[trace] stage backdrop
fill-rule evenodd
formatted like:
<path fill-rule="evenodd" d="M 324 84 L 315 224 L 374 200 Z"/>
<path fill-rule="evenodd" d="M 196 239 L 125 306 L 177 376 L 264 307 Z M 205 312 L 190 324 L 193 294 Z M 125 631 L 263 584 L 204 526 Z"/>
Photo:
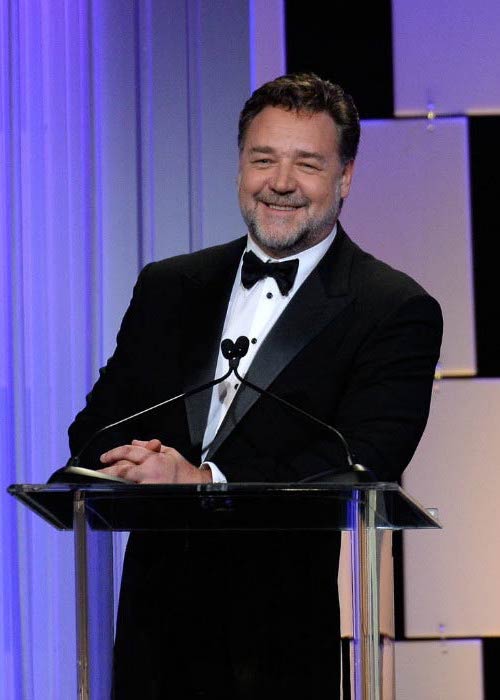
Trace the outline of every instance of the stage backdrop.
<path fill-rule="evenodd" d="M 75 696 L 72 534 L 57 532 L 15 503 L 4 491 L 11 482 L 41 483 L 68 458 L 66 430 L 110 352 L 139 269 L 148 261 L 228 240 L 243 232 L 235 194 L 237 157 L 236 128 L 238 113 L 253 84 L 284 72 L 282 2 L 202 0 L 1 0 L 0 5 L 0 191 L 0 500 L 0 699 L 66 700 Z"/>

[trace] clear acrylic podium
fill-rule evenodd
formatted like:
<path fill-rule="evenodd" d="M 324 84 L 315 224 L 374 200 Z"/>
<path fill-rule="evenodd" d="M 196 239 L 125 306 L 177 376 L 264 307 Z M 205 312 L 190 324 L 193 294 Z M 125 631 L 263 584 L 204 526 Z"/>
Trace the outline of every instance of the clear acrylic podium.
<path fill-rule="evenodd" d="M 78 700 L 101 700 L 110 694 L 113 636 L 113 588 L 112 531 L 305 531 L 350 531 L 353 591 L 353 680 L 355 700 L 381 700 L 381 683 L 377 531 L 441 527 L 432 515 L 394 483 L 373 482 L 360 484 L 230 484 L 129 486 L 120 484 L 90 484 L 11 485 L 7 491 L 58 529 L 74 531 L 76 596 Z"/>

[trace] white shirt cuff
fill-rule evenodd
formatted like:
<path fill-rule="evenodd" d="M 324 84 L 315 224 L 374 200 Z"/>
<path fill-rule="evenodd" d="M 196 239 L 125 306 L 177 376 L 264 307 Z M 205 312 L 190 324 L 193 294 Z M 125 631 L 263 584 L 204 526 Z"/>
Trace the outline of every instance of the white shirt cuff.
<path fill-rule="evenodd" d="M 218 468 L 214 463 L 210 462 L 203 462 L 204 465 L 208 465 L 212 474 L 212 483 L 227 483 L 227 480 L 225 476 Z"/>

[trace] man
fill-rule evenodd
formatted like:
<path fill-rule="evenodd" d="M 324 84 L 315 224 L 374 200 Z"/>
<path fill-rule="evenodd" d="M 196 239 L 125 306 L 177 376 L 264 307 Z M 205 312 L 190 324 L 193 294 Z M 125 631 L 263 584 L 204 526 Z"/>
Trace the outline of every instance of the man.
<path fill-rule="evenodd" d="M 251 347 L 240 368 L 247 378 L 342 431 L 356 459 L 383 480 L 397 479 L 413 454 L 425 426 L 442 331 L 440 307 L 416 282 L 362 252 L 342 230 L 337 217 L 350 188 L 359 137 L 359 121 L 353 102 L 340 88 L 309 74 L 283 76 L 259 88 L 246 103 L 239 119 L 239 202 L 249 236 L 229 244 L 146 266 L 141 274 L 118 336 L 117 348 L 69 432 L 74 453 L 98 427 L 221 375 L 227 366 L 219 350 L 221 338 L 248 335 Z M 195 698 L 334 697 L 338 690 L 338 605 L 334 597 L 336 536 L 270 533 L 250 536 L 134 535 L 130 538 L 124 569 L 116 646 L 116 698 Z M 340 441 L 301 416 L 236 382 L 233 377 L 218 387 L 116 431 L 86 453 L 85 463 L 139 483 L 205 483 L 210 481 L 271 482 L 301 481 L 332 469 L 346 470 L 346 455 Z M 289 266 L 276 272 L 276 260 Z"/>

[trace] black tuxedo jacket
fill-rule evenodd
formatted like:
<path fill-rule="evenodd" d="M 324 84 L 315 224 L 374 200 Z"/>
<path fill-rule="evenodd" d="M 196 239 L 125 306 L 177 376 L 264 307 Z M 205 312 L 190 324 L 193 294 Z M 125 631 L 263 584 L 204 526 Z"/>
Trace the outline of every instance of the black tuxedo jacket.
<path fill-rule="evenodd" d="M 336 697 L 339 680 L 339 613 L 335 587 L 339 538 L 329 533 L 263 533 L 244 535 L 137 533 L 129 538 L 123 574 L 115 652 L 115 696 L 118 700 L 167 697 L 241 700 L 272 697 L 313 697 L 319 699 Z M 380 479 L 397 479 L 412 456 L 427 420 L 434 369 L 438 358 L 442 327 L 439 306 L 417 283 L 359 249 L 339 227 L 333 245 L 290 302 L 260 348 L 250 368 L 248 378 L 339 429 L 346 436 L 357 461 L 374 470 Z M 241 239 L 228 244 L 148 265 L 141 273 L 117 339 L 117 347 L 69 432 L 74 454 L 98 428 L 213 378 L 229 296 L 246 241 Z M 208 458 L 216 463 L 230 481 L 290 482 L 347 465 L 344 452 L 337 438 L 270 399 L 241 386 L 211 446 Z M 155 437 L 198 464 L 210 401 L 209 391 L 108 433 L 89 447 L 80 463 L 98 468 L 98 454 L 112 446 Z"/>
<path fill-rule="evenodd" d="M 416 282 L 356 247 L 340 227 L 330 249 L 298 291 L 261 346 L 249 370 L 248 378 L 339 429 L 345 436 L 358 462 L 373 470 L 383 480 L 397 479 L 413 454 L 426 423 L 435 366 L 438 359 L 442 330 L 440 307 Z M 72 451 L 76 452 L 92 432 L 104 425 L 213 378 L 229 296 L 245 243 L 244 237 L 235 242 L 148 265 L 141 273 L 119 333 L 116 350 L 69 431 Z M 288 409 L 246 387 L 241 387 L 206 457 L 216 463 L 230 481 L 297 481 L 332 468 L 345 469 L 346 456 L 338 440 Z M 194 463 L 199 463 L 210 400 L 210 390 L 107 434 L 83 455 L 82 466 L 98 466 L 98 455 L 108 447 L 155 436 L 175 448 Z"/>

